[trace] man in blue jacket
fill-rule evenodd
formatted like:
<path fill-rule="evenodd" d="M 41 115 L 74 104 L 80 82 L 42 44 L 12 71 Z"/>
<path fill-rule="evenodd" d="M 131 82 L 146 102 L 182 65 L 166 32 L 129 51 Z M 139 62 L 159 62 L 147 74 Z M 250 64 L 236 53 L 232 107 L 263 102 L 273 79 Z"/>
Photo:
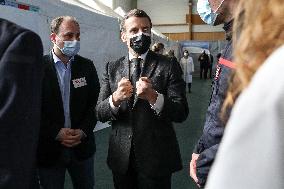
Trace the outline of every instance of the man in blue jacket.
<path fill-rule="evenodd" d="M 198 0 L 197 10 L 200 16 L 204 22 L 211 25 L 215 25 L 224 24 L 224 28 L 226 35 L 227 44 L 224 50 L 217 67 L 213 85 L 212 90 L 210 102 L 206 115 L 206 121 L 205 121 L 203 133 L 195 147 L 192 155 L 192 159 L 190 163 L 190 175 L 197 184 L 197 185 L 201 187 L 205 186 L 206 181 L 209 171 L 214 160 L 221 140 L 223 135 L 224 129 L 224 120 L 221 119 L 220 116 L 221 109 L 225 98 L 228 86 L 228 80 L 231 72 L 235 65 L 231 62 L 232 58 L 232 43 L 231 36 L 233 21 L 233 14 L 234 8 L 238 0 Z M 226 115 L 229 116 L 229 113 Z"/>

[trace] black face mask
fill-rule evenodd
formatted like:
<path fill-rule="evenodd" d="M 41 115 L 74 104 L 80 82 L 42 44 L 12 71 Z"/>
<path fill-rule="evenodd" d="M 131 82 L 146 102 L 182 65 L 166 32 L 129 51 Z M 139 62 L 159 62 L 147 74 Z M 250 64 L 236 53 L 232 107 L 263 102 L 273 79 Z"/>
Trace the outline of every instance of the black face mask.
<path fill-rule="evenodd" d="M 146 53 L 149 48 L 151 44 L 151 36 L 148 36 L 142 33 L 143 34 L 130 38 L 130 46 L 136 53 L 140 55 Z"/>

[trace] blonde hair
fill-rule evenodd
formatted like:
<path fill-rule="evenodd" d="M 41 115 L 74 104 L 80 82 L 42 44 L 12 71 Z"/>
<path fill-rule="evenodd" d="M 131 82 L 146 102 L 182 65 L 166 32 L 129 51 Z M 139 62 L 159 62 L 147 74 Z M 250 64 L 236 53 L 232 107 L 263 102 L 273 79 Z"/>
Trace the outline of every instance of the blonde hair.
<path fill-rule="evenodd" d="M 225 113 L 227 109 L 232 107 L 239 94 L 248 86 L 253 76 L 258 69 L 264 62 L 270 54 L 284 43 L 284 4 L 283 0 L 240 0 L 236 13 L 233 31 L 234 57 L 234 61 L 237 66 L 234 74 L 231 80 L 228 91 L 223 107 L 223 113 Z"/>

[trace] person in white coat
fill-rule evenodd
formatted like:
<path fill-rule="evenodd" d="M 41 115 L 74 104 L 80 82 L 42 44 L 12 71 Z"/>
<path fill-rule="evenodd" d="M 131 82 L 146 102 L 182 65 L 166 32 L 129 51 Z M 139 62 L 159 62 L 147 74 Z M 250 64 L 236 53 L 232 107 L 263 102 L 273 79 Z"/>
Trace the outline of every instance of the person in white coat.
<path fill-rule="evenodd" d="M 188 85 L 188 90 L 190 94 L 191 92 L 192 75 L 192 74 L 194 71 L 194 63 L 192 57 L 190 57 L 188 52 L 189 51 L 185 50 L 184 49 L 183 56 L 180 61 L 180 65 L 182 69 L 183 74 L 183 78 L 187 85 Z"/>
<path fill-rule="evenodd" d="M 239 9 L 240 14 L 235 20 L 234 33 L 238 39 L 235 44 L 234 61 L 237 65 L 235 74 L 232 80 L 227 98 L 225 104 L 224 113 L 228 107 L 233 107 L 231 116 L 227 123 L 223 139 L 220 146 L 215 162 L 211 170 L 206 187 L 208 189 L 279 189 L 284 188 L 284 97 L 284 78 L 280 70 L 284 70 L 284 24 L 283 20 L 284 16 L 284 5 L 283 0 L 262 0 L 261 3 L 256 0 L 240 0 Z"/>

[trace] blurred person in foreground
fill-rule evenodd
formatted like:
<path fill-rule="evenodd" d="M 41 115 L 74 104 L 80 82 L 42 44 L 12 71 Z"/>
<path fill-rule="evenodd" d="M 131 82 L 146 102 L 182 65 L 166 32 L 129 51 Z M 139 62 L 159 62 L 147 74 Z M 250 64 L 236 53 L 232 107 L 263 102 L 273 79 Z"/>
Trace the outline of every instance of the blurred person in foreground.
<path fill-rule="evenodd" d="M 30 183 L 34 182 L 36 158 L 36 151 L 38 140 L 40 125 L 40 110 L 41 104 L 40 99 L 41 95 L 42 73 L 42 62 L 43 48 L 41 40 L 38 35 L 31 31 L 6 20 L 0 18 L 0 155 L 0 189 L 31 189 Z"/>
<path fill-rule="evenodd" d="M 190 162 L 190 175 L 197 185 L 202 187 L 205 185 L 209 171 L 213 162 L 221 140 L 223 135 L 224 127 L 224 123 L 220 116 L 221 111 L 224 99 L 225 99 L 228 87 L 229 78 L 235 66 L 232 60 L 232 36 L 233 14 L 238 0 L 198 0 L 197 9 L 200 16 L 207 24 L 214 25 L 218 25 L 224 23 L 224 27 L 227 43 L 223 51 L 223 53 L 217 66 L 215 76 L 213 80 L 212 91 L 209 105 L 207 110 L 203 132 L 193 151 L 192 158 Z M 226 116 L 229 117 L 230 112 L 228 111 Z"/>
<path fill-rule="evenodd" d="M 230 85 L 229 91 L 224 106 L 224 112 L 233 105 L 232 114 L 226 126 L 225 134 L 220 146 L 215 163 L 209 177 L 208 184 L 206 188 L 213 189 L 276 189 L 284 188 L 284 144 L 283 140 L 284 134 L 284 78 L 280 71 L 284 69 L 284 5 L 283 0 L 262 0 L 261 2 L 254 0 L 249 1 L 245 0 L 240 0 L 234 27 L 234 33 L 242 32 L 234 36 L 235 42 L 234 61 L 237 65 L 235 74 Z"/>

